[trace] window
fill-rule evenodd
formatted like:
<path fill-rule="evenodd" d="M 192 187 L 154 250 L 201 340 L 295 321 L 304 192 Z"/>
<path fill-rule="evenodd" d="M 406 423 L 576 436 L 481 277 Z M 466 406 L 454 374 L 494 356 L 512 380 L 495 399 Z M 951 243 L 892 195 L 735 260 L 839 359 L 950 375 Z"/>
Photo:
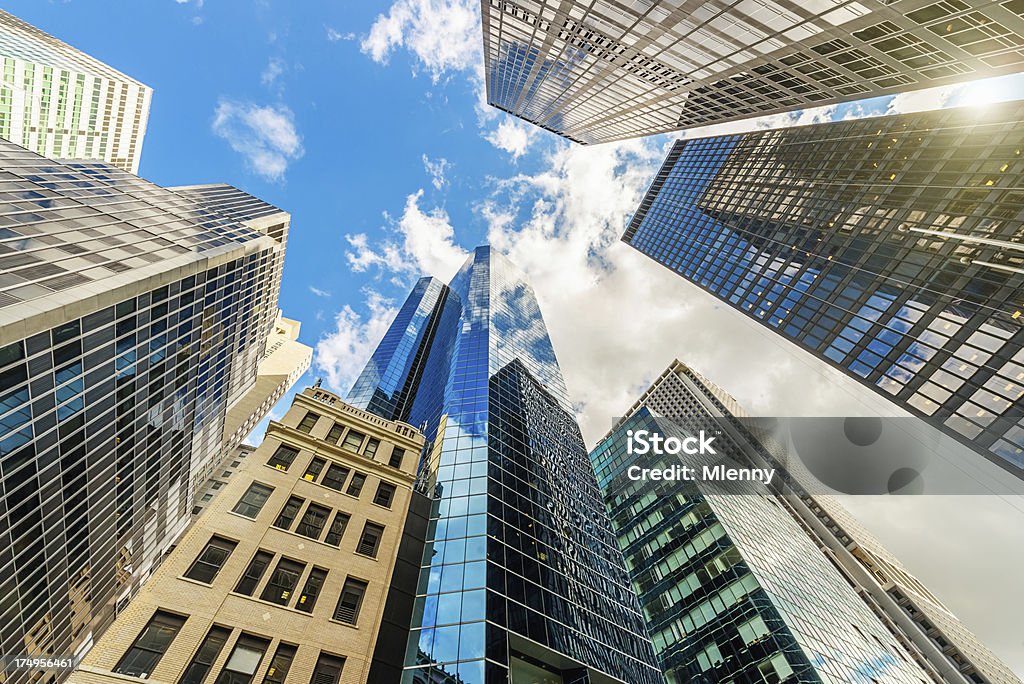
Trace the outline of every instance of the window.
<path fill-rule="evenodd" d="M 371 438 L 367 440 L 366 448 L 365 446 L 363 454 L 368 458 L 373 459 L 379 447 L 380 442 L 377 439 Z"/>
<path fill-rule="evenodd" d="M 273 557 L 273 553 L 260 549 L 254 556 L 235 588 L 235 592 L 248 596 L 252 595 L 263 576 Z"/>
<path fill-rule="evenodd" d="M 254 482 L 249 487 L 245 493 L 232 510 L 233 512 L 246 517 L 254 519 L 259 513 L 274 489 L 258 482 Z"/>
<path fill-rule="evenodd" d="M 301 520 L 296 528 L 296 533 L 310 538 L 315 540 L 319 539 L 330 515 L 331 510 L 322 506 L 311 503 L 307 508 Z"/>
<path fill-rule="evenodd" d="M 295 608 L 300 611 L 311 613 L 315 605 L 322 588 L 328 572 L 327 570 L 317 567 L 313 567 L 307 579 L 304 587 L 296 603 Z"/>
<path fill-rule="evenodd" d="M 272 659 L 263 682 L 265 684 L 283 684 L 293 661 L 297 648 L 296 646 L 284 643 L 280 643 L 277 648 Z"/>
<path fill-rule="evenodd" d="M 349 474 L 349 469 L 331 463 L 321 483 L 322 485 L 338 491 L 342 491 L 345 482 Z"/>
<path fill-rule="evenodd" d="M 309 434 L 319 419 L 319 415 L 315 414 L 311 412 L 307 412 L 297 427 L 300 432 Z"/>
<path fill-rule="evenodd" d="M 335 423 L 334 422 L 325 440 L 333 444 L 338 444 L 339 441 L 345 429 L 344 425 L 340 423 Z"/>
<path fill-rule="evenodd" d="M 293 593 L 298 583 L 299 578 L 305 568 L 305 564 L 282 557 L 272 574 L 260 598 L 281 605 L 286 605 Z"/>
<path fill-rule="evenodd" d="M 318 658 L 311 680 L 311 684 L 338 684 L 345 661 L 345 659 L 340 657 L 325 653 L 321 653 Z"/>
<path fill-rule="evenodd" d="M 739 625 L 737 629 L 745 644 L 751 644 L 771 632 L 762 617 L 756 614 L 753 618 Z"/>
<path fill-rule="evenodd" d="M 375 558 L 377 554 L 384 527 L 368 521 L 365 526 L 357 548 L 357 552 Z"/>
<path fill-rule="evenodd" d="M 270 640 L 243 633 L 238 639 L 222 670 L 215 681 L 215 684 L 250 684 L 257 669 L 269 645 Z"/>
<path fill-rule="evenodd" d="M 361 444 L 364 438 L 364 435 L 353 430 L 349 430 L 344 439 L 342 447 L 354 451 L 358 451 Z"/>
<path fill-rule="evenodd" d="M 350 517 L 350 516 L 339 511 L 335 515 L 324 542 L 333 546 L 339 546 Z"/>
<path fill-rule="evenodd" d="M 305 500 L 299 497 L 291 496 L 288 500 L 275 521 L 273 526 L 283 529 L 288 530 L 294 521 Z"/>
<path fill-rule="evenodd" d="M 357 621 L 362 601 L 367 587 L 367 583 L 363 581 L 350 578 L 346 578 L 341 596 L 333 616 L 335 620 L 349 624 L 355 625 Z"/>
<path fill-rule="evenodd" d="M 179 681 L 179 684 L 201 684 L 208 674 L 230 635 L 230 628 L 214 625 L 210 630 L 200 645 Z"/>
<path fill-rule="evenodd" d="M 396 468 L 401 468 L 402 462 L 405 454 L 404 450 L 399 449 L 395 448 L 392 453 L 389 459 L 389 466 Z"/>
<path fill-rule="evenodd" d="M 326 464 L 325 460 L 316 456 L 311 461 L 306 471 L 303 476 L 303 479 L 310 481 L 315 481 Z"/>
<path fill-rule="evenodd" d="M 191 579 L 208 584 L 211 583 L 236 546 L 236 542 L 219 537 L 214 536 L 188 570 L 184 576 Z"/>
<path fill-rule="evenodd" d="M 348 487 L 346 493 L 352 496 L 358 497 L 365 482 L 367 475 L 356 471 L 353 475 Z"/>
<path fill-rule="evenodd" d="M 144 678 L 150 675 L 186 620 L 186 618 L 161 611 L 157 611 L 143 629 L 135 641 L 125 654 L 113 671 L 117 673 Z"/>
<path fill-rule="evenodd" d="M 286 471 L 298 454 L 298 450 L 292 447 L 285 445 L 280 445 L 268 462 L 268 465 L 282 471 Z"/>
<path fill-rule="evenodd" d="M 393 500 L 396 489 L 394 485 L 383 482 L 380 482 L 373 500 L 375 504 L 382 506 L 386 508 L 390 508 Z"/>

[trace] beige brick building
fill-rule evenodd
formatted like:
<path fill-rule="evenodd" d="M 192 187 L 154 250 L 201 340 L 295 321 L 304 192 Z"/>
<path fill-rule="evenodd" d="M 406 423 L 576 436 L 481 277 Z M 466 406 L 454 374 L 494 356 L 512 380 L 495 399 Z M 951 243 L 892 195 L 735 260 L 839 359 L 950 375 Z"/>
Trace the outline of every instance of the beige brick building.
<path fill-rule="evenodd" d="M 197 684 L 246 684 L 250 682 L 348 684 L 367 682 L 384 615 L 399 551 L 416 545 L 403 533 L 414 492 L 413 484 L 424 437 L 407 424 L 386 420 L 347 405 L 336 396 L 318 388 L 306 388 L 296 399 L 282 421 L 270 423 L 265 439 L 186 534 L 69 679 L 77 684 L 106 684 L 136 681 Z M 395 638 L 382 640 L 394 651 Z M 401 650 L 388 656 L 403 658 Z"/>

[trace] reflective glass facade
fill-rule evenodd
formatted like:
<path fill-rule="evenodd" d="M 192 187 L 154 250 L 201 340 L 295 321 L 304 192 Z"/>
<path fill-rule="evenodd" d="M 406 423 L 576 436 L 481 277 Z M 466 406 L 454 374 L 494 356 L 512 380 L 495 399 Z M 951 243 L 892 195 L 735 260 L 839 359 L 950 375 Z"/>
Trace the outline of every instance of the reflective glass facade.
<path fill-rule="evenodd" d="M 925 88 L 1021 70 L 1024 60 L 1024 7 L 1019 0 L 664 0 L 658 2 L 522 0 L 482 0 L 487 99 L 492 105 L 581 143 L 598 143 Z"/>
<path fill-rule="evenodd" d="M 948 110 L 676 142 L 622 239 L 693 283 L 971 447 L 1019 477 L 1024 475 L 1024 340 L 1020 294 L 1024 289 L 1024 252 L 1021 248 L 1024 174 L 1024 102 Z"/>
<path fill-rule="evenodd" d="M 435 311 L 413 314 L 436 285 L 421 280 L 387 336 L 377 359 L 397 357 L 398 340 L 388 339 L 396 329 L 412 338 L 403 358 L 423 354 L 422 372 L 410 395 L 407 423 L 426 426 L 428 447 L 424 470 L 431 477 L 435 496 L 407 660 L 406 682 L 461 682 L 465 684 L 536 680 L 539 671 L 553 682 L 619 681 L 640 684 L 662 682 L 639 610 L 618 552 L 535 296 L 513 265 L 488 247 L 479 247 L 437 298 Z M 349 400 L 371 406 L 376 395 L 364 385 L 365 371 Z M 408 321 L 436 319 L 432 336 L 422 337 L 422 326 Z M 394 392 L 397 381 L 384 390 Z"/>
<path fill-rule="evenodd" d="M 222 456 L 225 414 L 232 403 L 251 389 L 277 310 L 278 274 L 284 246 L 262 229 L 219 214 L 214 209 L 100 162 L 52 162 L 5 141 L 0 148 L 0 437 L 0 653 L 61 656 L 88 646 L 112 621 L 116 608 L 133 594 L 189 520 L 196 479 Z M 287 232 L 288 214 L 276 211 L 277 233 Z"/>
<path fill-rule="evenodd" d="M 717 454 L 706 463 L 727 459 L 739 464 L 757 463 L 746 456 L 753 443 L 738 424 L 733 431 L 720 417 L 731 415 L 728 398 L 681 365 L 666 373 L 590 455 L 658 656 L 669 683 L 823 682 L 829 684 L 918 683 L 930 680 L 774 495 L 760 483 L 730 482 L 730 493 L 712 493 L 701 483 L 632 480 L 625 472 L 641 458 L 627 453 L 627 431 L 648 430 L 667 436 L 697 435 L 700 429 L 714 435 Z M 679 457 L 644 457 L 643 468 L 667 467 Z M 686 457 L 684 462 L 695 466 L 703 457 Z"/>

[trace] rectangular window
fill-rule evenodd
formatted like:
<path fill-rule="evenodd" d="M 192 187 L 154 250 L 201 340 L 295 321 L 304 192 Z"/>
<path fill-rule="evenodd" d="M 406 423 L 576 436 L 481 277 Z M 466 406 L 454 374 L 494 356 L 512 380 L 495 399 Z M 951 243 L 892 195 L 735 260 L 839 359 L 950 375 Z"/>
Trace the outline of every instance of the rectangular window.
<path fill-rule="evenodd" d="M 288 530 L 294 521 L 305 500 L 299 497 L 291 496 L 279 514 L 273 525 L 278 528 Z"/>
<path fill-rule="evenodd" d="M 350 578 L 346 578 L 341 596 L 333 616 L 335 620 L 349 624 L 356 625 L 364 594 L 368 585 L 363 581 Z"/>
<path fill-rule="evenodd" d="M 115 673 L 144 678 L 151 674 L 187 619 L 185 617 L 157 611 L 143 629 L 135 641 L 114 669 Z"/>
<path fill-rule="evenodd" d="M 214 536 L 188 570 L 184 576 L 190 579 L 209 584 L 211 583 L 236 546 L 236 542 L 220 537 Z"/>
<path fill-rule="evenodd" d="M 357 549 L 358 553 L 375 558 L 377 554 L 384 529 L 384 527 L 371 522 L 367 522 L 364 527 Z"/>
<path fill-rule="evenodd" d="M 372 459 L 374 458 L 380 444 L 379 440 L 373 438 L 367 439 L 367 443 L 363 453 L 367 458 Z"/>
<path fill-rule="evenodd" d="M 286 605 L 294 592 L 305 566 L 304 564 L 287 558 L 281 558 L 273 572 L 260 598 L 281 605 Z"/>
<path fill-rule="evenodd" d="M 309 481 L 315 481 L 326 464 L 325 460 L 315 456 L 311 461 L 302 478 Z"/>
<path fill-rule="evenodd" d="M 360 494 L 363 486 L 368 475 L 356 471 L 353 475 L 348 487 L 346 493 L 352 496 L 358 497 Z"/>
<path fill-rule="evenodd" d="M 313 567 L 307 579 L 304 587 L 296 603 L 295 608 L 300 611 L 311 613 L 315 605 L 322 588 L 328 572 L 327 570 L 317 567 Z"/>
<path fill-rule="evenodd" d="M 319 419 L 319 415 L 315 414 L 311 412 L 307 412 L 297 427 L 300 432 L 309 434 Z"/>
<path fill-rule="evenodd" d="M 271 640 L 243 633 L 238 639 L 217 679 L 214 684 L 250 684 Z"/>
<path fill-rule="evenodd" d="M 282 684 L 285 680 L 296 653 L 297 647 L 283 642 L 278 645 L 264 679 L 262 684 Z"/>
<path fill-rule="evenodd" d="M 315 540 L 319 539 L 330 515 L 331 510 L 325 507 L 311 503 L 307 508 L 295 531 L 296 533 L 310 538 Z"/>
<path fill-rule="evenodd" d="M 357 452 L 364 438 L 364 435 L 353 430 L 349 430 L 344 439 L 342 447 Z"/>
<path fill-rule="evenodd" d="M 248 596 L 252 595 L 263 576 L 273 557 L 273 553 L 260 549 L 254 556 L 235 588 L 235 592 Z"/>
<path fill-rule="evenodd" d="M 344 658 L 321 652 L 314 669 L 310 684 L 339 684 L 345 660 Z"/>
<path fill-rule="evenodd" d="M 256 518 L 272 492 L 273 488 L 267 486 L 257 482 L 253 482 L 232 510 L 235 513 L 252 519 Z"/>
<path fill-rule="evenodd" d="M 326 440 L 332 444 L 338 444 L 345 429 L 344 425 L 340 423 L 334 423 L 327 435 Z"/>
<path fill-rule="evenodd" d="M 349 469 L 333 464 L 331 464 L 325 474 L 321 484 L 325 486 L 338 491 L 342 491 L 345 482 L 349 474 Z"/>
<path fill-rule="evenodd" d="M 394 485 L 384 482 L 380 482 L 373 501 L 376 504 L 387 508 L 391 508 L 392 503 L 396 489 Z"/>
<path fill-rule="evenodd" d="M 201 684 L 205 679 L 223 648 L 231 632 L 230 628 L 215 625 L 209 631 L 197 650 L 190 663 L 179 680 L 179 684 Z"/>
<path fill-rule="evenodd" d="M 389 459 L 389 466 L 396 468 L 401 468 L 402 463 L 405 452 L 403 450 L 395 448 L 392 453 Z"/>
<path fill-rule="evenodd" d="M 339 511 L 335 515 L 327 535 L 324 541 L 328 544 L 334 546 L 339 546 L 345 530 L 347 526 L 350 516 Z"/>
<path fill-rule="evenodd" d="M 286 471 L 298 454 L 298 450 L 290 446 L 281 444 L 278 448 L 268 462 L 268 465 L 282 471 Z"/>

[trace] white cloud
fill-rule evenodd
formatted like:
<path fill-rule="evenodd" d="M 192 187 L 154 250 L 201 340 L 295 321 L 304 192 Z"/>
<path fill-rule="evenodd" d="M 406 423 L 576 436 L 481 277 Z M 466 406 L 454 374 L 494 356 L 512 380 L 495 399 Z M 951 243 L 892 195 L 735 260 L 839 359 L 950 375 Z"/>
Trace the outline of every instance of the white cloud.
<path fill-rule="evenodd" d="M 314 366 L 324 374 L 324 381 L 329 387 L 345 396 L 397 313 L 393 301 L 372 290 L 365 290 L 365 314 L 358 313 L 350 306 L 346 305 L 335 317 L 335 329 L 325 335 L 316 343 Z"/>
<path fill-rule="evenodd" d="M 527 152 L 539 129 L 533 125 L 522 120 L 506 115 L 502 119 L 497 127 L 484 136 L 486 140 L 496 147 L 510 154 L 516 160 Z"/>
<path fill-rule="evenodd" d="M 361 42 L 361 50 L 378 63 L 385 63 L 396 48 L 405 47 L 411 52 L 418 66 L 424 68 L 436 83 L 447 71 L 461 71 L 472 67 L 482 60 L 479 15 L 479 3 L 474 0 L 396 0 L 387 13 L 378 15 L 368 34 Z"/>
<path fill-rule="evenodd" d="M 426 171 L 431 177 L 431 183 L 434 188 L 439 191 L 449 186 L 449 182 L 446 176 L 446 171 L 450 165 L 447 159 L 441 158 L 435 161 L 430 159 L 426 154 L 422 154 L 422 161 Z"/>
<path fill-rule="evenodd" d="M 308 288 L 310 292 L 318 297 L 327 298 L 331 297 L 331 291 L 323 290 L 319 288 L 309 285 Z"/>
<path fill-rule="evenodd" d="M 278 58 L 271 58 L 261 75 L 261 83 L 266 86 L 272 85 L 285 71 L 285 65 L 284 61 Z"/>
<path fill-rule="evenodd" d="M 267 180 L 278 181 L 283 179 L 289 163 L 300 158 L 304 153 L 300 137 L 296 129 L 292 112 L 285 105 L 270 105 L 260 106 L 250 102 L 240 102 L 221 100 L 216 108 L 211 130 L 217 135 L 226 140 L 235 151 L 243 155 L 250 169 Z"/>
<path fill-rule="evenodd" d="M 337 42 L 342 40 L 349 41 L 353 40 L 357 37 L 354 32 L 342 33 L 333 27 L 327 26 L 325 27 L 327 38 L 330 42 Z"/>

